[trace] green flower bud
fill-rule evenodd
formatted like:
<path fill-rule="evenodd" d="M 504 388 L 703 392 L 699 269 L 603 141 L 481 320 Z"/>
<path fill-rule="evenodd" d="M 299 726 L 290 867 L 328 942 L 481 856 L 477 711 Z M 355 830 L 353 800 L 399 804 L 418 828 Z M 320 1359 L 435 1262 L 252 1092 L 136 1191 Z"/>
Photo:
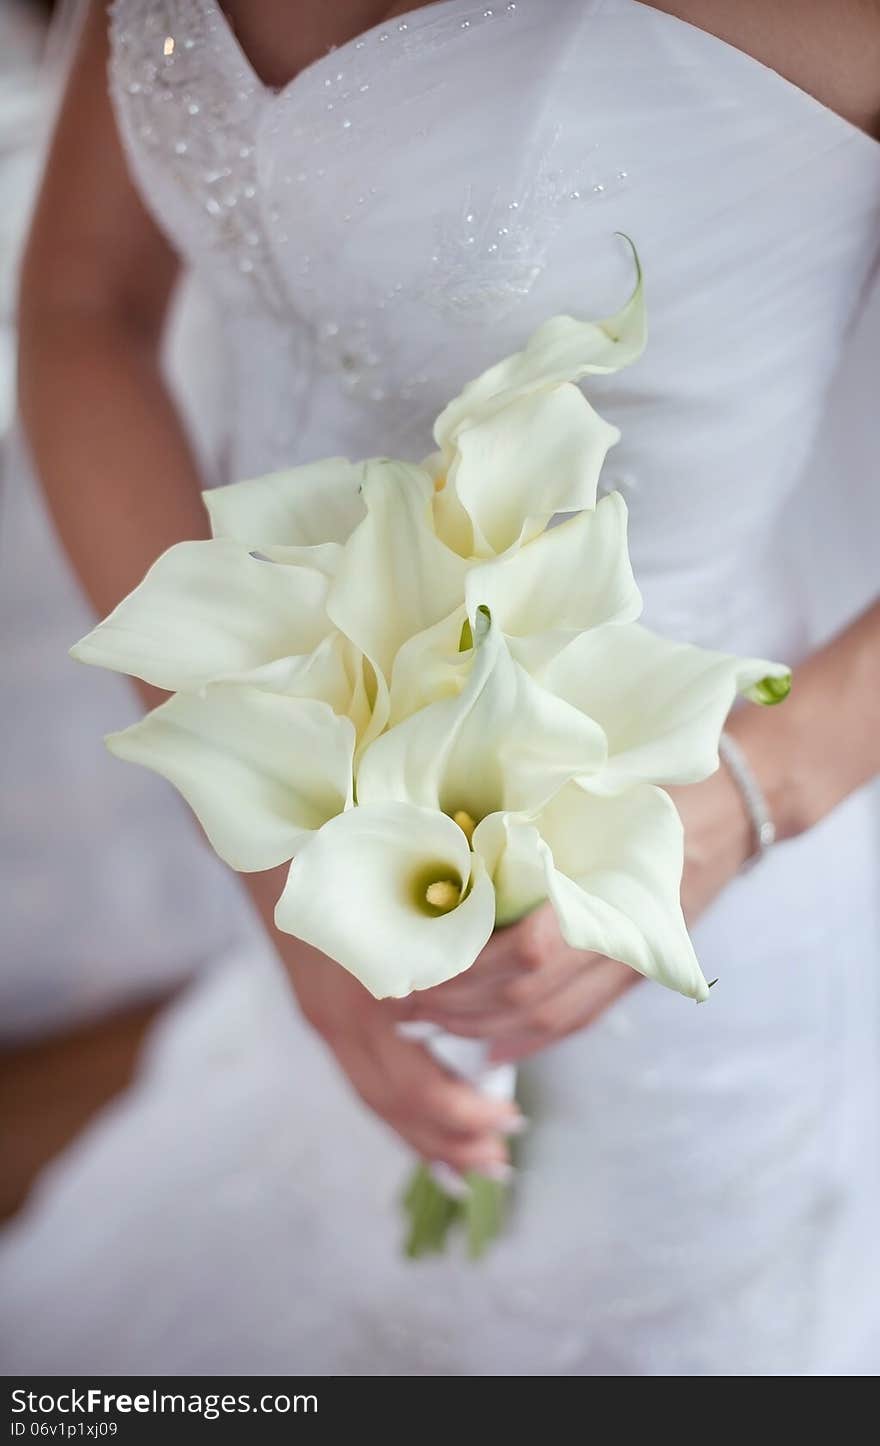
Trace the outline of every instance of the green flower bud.
<path fill-rule="evenodd" d="M 780 676 L 769 675 L 755 683 L 752 687 L 746 690 L 745 696 L 750 700 L 760 705 L 773 706 L 785 700 L 791 691 L 792 681 L 792 676 L 789 672 Z"/>

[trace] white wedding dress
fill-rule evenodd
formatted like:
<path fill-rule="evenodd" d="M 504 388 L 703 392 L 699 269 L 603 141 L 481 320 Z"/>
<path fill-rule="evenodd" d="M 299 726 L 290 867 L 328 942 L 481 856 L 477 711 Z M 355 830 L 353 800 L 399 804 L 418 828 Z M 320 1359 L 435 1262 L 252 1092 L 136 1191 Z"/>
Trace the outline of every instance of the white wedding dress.
<path fill-rule="evenodd" d="M 590 318 L 614 311 L 631 288 L 630 235 L 645 265 L 650 342 L 639 365 L 590 389 L 591 399 L 624 433 L 604 477 L 630 505 L 632 556 L 652 626 L 700 644 L 796 661 L 869 599 L 876 569 L 877 503 L 855 416 L 861 367 L 832 406 L 832 383 L 864 305 L 880 235 L 880 145 L 770 70 L 706 33 L 632 0 L 434 4 L 374 30 L 316 61 L 278 94 L 260 85 L 214 0 L 117 0 L 112 12 L 112 91 L 132 171 L 153 213 L 218 302 L 230 370 L 216 424 L 218 475 L 234 479 L 327 454 L 422 456 L 433 416 L 464 382 L 559 311 Z M 733 884 L 694 932 L 704 972 L 720 981 L 702 1008 L 649 984 L 635 989 L 597 1024 L 524 1068 L 525 1138 L 511 1229 L 486 1263 L 401 1261 L 397 1197 L 410 1163 L 402 1146 L 351 1095 L 331 1056 L 299 1018 L 279 969 L 255 930 L 161 1024 L 136 1087 L 54 1165 L 0 1249 L 6 1370 L 383 1374 L 679 1375 L 872 1374 L 880 1367 L 880 1269 L 875 1224 L 880 1172 L 880 940 L 877 796 L 866 790 Z"/>

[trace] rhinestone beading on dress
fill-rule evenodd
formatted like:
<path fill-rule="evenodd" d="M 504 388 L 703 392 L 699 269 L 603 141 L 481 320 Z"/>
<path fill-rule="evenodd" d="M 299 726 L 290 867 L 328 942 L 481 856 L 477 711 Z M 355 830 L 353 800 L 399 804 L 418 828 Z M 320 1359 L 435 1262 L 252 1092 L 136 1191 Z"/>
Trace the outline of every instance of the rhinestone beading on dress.
<path fill-rule="evenodd" d="M 238 338 L 231 350 L 232 406 L 275 420 L 248 441 L 238 462 L 265 470 L 288 464 L 301 442 L 308 397 L 329 381 L 347 402 L 372 413 L 397 401 L 407 404 L 411 434 L 427 432 L 437 406 L 438 363 L 451 335 L 467 327 L 476 337 L 517 311 L 551 267 L 555 243 L 587 207 L 610 199 L 628 183 L 619 152 L 606 156 L 589 136 L 574 137 L 556 123 L 556 88 L 573 60 L 566 44 L 549 37 L 538 0 L 491 5 L 442 0 L 374 29 L 316 59 L 276 91 L 260 80 L 217 0 L 111 0 L 111 86 L 121 132 L 139 188 L 182 256 L 197 266 Z M 477 172 L 469 149 L 450 163 L 437 143 L 446 117 L 466 111 L 478 125 L 485 99 L 458 81 L 472 51 L 487 60 L 496 44 L 511 48 L 527 80 L 522 109 L 529 123 L 510 138 L 503 165 L 494 175 Z M 257 374 L 240 351 L 240 338 L 266 335 L 277 331 L 272 371 Z M 385 230 L 390 213 L 407 232 L 407 273 L 389 264 L 396 242 Z M 407 318 L 414 307 L 424 316 L 425 346 L 401 347 L 400 336 L 415 334 Z M 421 180 L 429 156 L 438 183 L 419 187 L 419 205 L 409 214 L 407 191 Z"/>
<path fill-rule="evenodd" d="M 618 168 L 606 181 L 596 145 L 583 147 L 574 171 L 565 159 L 561 128 L 551 123 L 546 130 L 539 128 L 520 169 L 520 182 L 514 194 L 500 187 L 479 197 L 470 186 L 458 213 L 439 215 L 435 227 L 435 248 L 431 255 L 432 269 L 421 296 L 432 309 L 453 314 L 459 323 L 483 326 L 504 316 L 529 294 L 543 272 L 554 237 L 565 224 L 571 205 L 598 201 L 627 184 L 628 172 Z"/>
<path fill-rule="evenodd" d="M 277 95 L 278 106 L 268 111 L 262 137 L 282 160 L 274 177 L 278 191 L 267 197 L 270 229 L 278 248 L 287 248 L 287 264 L 296 274 L 295 294 L 309 302 L 316 364 L 334 375 L 345 394 L 360 401 L 384 403 L 392 391 L 406 402 L 418 396 L 430 378 L 421 367 L 393 377 L 394 328 L 388 316 L 402 299 L 413 298 L 460 320 L 470 318 L 485 321 L 508 310 L 529 288 L 523 256 L 527 246 L 524 223 L 517 228 L 518 248 L 514 265 L 491 252 L 461 257 L 475 274 L 468 298 L 458 269 L 457 237 L 447 234 L 442 204 L 422 245 L 418 277 L 403 284 L 396 276 L 382 280 L 365 274 L 347 278 L 347 307 L 343 317 L 335 307 L 334 275 L 351 236 L 390 195 L 385 175 L 372 173 L 361 184 L 355 179 L 339 202 L 340 176 L 356 177 L 360 151 L 399 150 L 401 135 L 420 145 L 430 136 L 425 112 L 431 99 L 441 106 L 448 83 L 447 67 L 456 64 L 455 45 L 464 43 L 494 20 L 512 22 L 519 11 L 516 3 L 464 7 L 452 0 L 378 27 L 308 68 Z M 315 212 L 334 224 L 309 241 L 308 217 Z M 418 57 L 441 57 L 429 80 L 413 64 Z M 283 216 L 293 208 L 298 235 L 292 236 Z M 460 297 L 445 299 L 444 289 L 456 280 Z M 381 95 L 393 93 L 394 107 L 380 105 Z M 461 180 L 465 211 L 468 180 Z M 482 274 L 488 266 L 493 275 L 487 281 Z M 541 267 L 531 266 L 532 279 Z"/>
<path fill-rule="evenodd" d="M 382 88 L 395 89 L 394 127 L 423 138 L 425 89 L 406 84 L 407 61 L 476 34 L 493 21 L 511 22 L 525 6 L 512 1 L 496 6 L 434 5 L 374 29 L 348 45 L 317 60 L 276 93 L 255 76 L 216 0 L 111 0 L 112 84 L 118 111 L 135 157 L 142 148 L 159 166 L 165 187 L 176 189 L 182 234 L 195 227 L 200 251 L 208 235 L 221 274 L 231 271 L 251 282 L 245 294 L 277 314 L 300 320 L 289 278 L 280 274 L 273 250 L 290 242 L 276 185 L 314 197 L 334 185 L 336 166 L 321 164 L 328 150 L 341 165 L 383 124 L 374 94 L 380 63 Z M 438 209 L 415 295 L 434 310 L 483 325 L 505 314 L 527 295 L 541 273 L 552 237 L 564 222 L 564 202 L 601 197 L 609 183 L 553 164 L 559 136 L 540 132 L 522 163 L 520 186 L 478 197 L 464 175 L 457 209 Z M 309 322 L 318 363 L 336 372 L 345 391 L 380 402 L 386 395 L 380 377 L 385 327 L 377 317 L 395 302 L 403 287 L 365 288 L 364 306 L 342 320 L 322 307 L 314 272 L 320 270 L 326 291 L 327 259 L 300 245 L 292 250 L 295 299 L 316 298 Z M 257 144 L 262 131 L 271 137 L 282 124 L 289 166 L 266 186 L 258 173 Z M 364 219 L 384 195 L 381 181 L 353 193 L 337 217 L 341 230 Z M 406 379 L 407 393 L 419 385 L 417 375 Z M 620 186 L 627 174 L 618 170 L 615 183 Z"/>
<path fill-rule="evenodd" d="M 110 8 L 111 88 L 133 155 L 143 148 L 157 164 L 164 186 L 177 192 L 170 208 L 163 207 L 163 215 L 180 216 L 182 232 L 197 226 L 199 247 L 209 243 L 222 273 L 232 270 L 251 283 L 248 292 L 273 312 L 283 312 L 287 302 L 266 235 L 258 193 L 255 152 L 256 132 L 267 94 L 248 65 L 224 41 L 224 20 L 210 0 L 149 0 L 113 0 Z"/>

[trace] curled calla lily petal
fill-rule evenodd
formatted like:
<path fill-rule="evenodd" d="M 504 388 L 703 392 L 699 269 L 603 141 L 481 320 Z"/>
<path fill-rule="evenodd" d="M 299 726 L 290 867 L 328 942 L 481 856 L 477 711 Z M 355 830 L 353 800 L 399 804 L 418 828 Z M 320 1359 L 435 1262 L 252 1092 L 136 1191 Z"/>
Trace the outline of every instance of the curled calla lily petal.
<path fill-rule="evenodd" d="M 544 686 L 600 723 L 608 739 L 608 756 L 604 769 L 585 780 L 585 787 L 608 793 L 642 782 L 673 784 L 696 782 L 709 776 L 718 766 L 718 740 L 725 721 L 738 692 L 746 692 L 765 679 L 779 679 L 782 687 L 790 675 L 785 666 L 764 660 L 741 658 L 667 640 L 638 624 L 606 626 L 587 631 L 566 645 L 538 675 Z"/>
<path fill-rule="evenodd" d="M 354 729 L 349 719 L 336 716 L 327 703 L 287 697 L 247 686 L 222 683 L 209 686 L 200 694 L 177 694 L 132 727 L 108 737 L 107 746 L 117 757 L 146 766 L 172 782 L 197 815 L 214 850 L 233 868 L 244 871 L 264 870 L 289 860 L 303 839 L 350 804 Z"/>
<path fill-rule="evenodd" d="M 295 860 L 276 910 L 276 925 L 325 953 L 353 974 L 375 997 L 398 997 L 445 982 L 471 965 L 490 936 L 495 920 L 494 892 L 480 858 L 472 854 L 463 830 L 440 813 L 399 802 L 361 805 L 330 821 L 302 847 Z"/>
<path fill-rule="evenodd" d="M 597 797 L 571 784 L 561 790 L 540 812 L 526 819 L 508 815 L 502 822 L 508 836 L 507 849 L 499 848 L 498 820 L 486 820 L 474 834 L 474 849 L 488 858 L 498 898 L 498 918 L 515 917 L 544 894 L 552 902 L 564 938 L 574 948 L 592 951 L 627 964 L 640 973 L 694 999 L 705 1000 L 709 990 L 697 962 L 681 910 L 679 895 L 683 860 L 683 829 L 675 806 L 664 790 L 643 784 L 615 797 Z M 538 866 L 544 873 L 543 890 L 538 883 Z"/>
<path fill-rule="evenodd" d="M 575 774 L 595 772 L 602 767 L 606 753 L 605 735 L 597 724 L 535 683 L 511 657 L 500 630 L 480 612 L 476 624 L 483 623 L 483 635 L 476 638 L 470 675 L 460 694 L 429 705 L 386 732 L 363 753 L 358 772 L 358 802 L 398 799 L 440 809 L 451 816 L 462 812 L 476 821 L 497 810 L 536 807 Z"/>
<path fill-rule="evenodd" d="M 438 525 L 445 519 L 449 493 L 454 493 L 469 518 L 470 534 L 464 556 L 491 557 L 523 544 L 542 533 L 554 514 L 594 507 L 598 478 L 608 450 L 619 438 L 618 430 L 602 420 L 575 386 L 567 383 L 525 394 L 460 431 L 445 487 L 434 494 Z"/>
<path fill-rule="evenodd" d="M 419 467 L 388 461 L 365 462 L 364 499 L 368 515 L 349 538 L 328 598 L 327 611 L 333 622 L 361 649 L 387 681 L 398 650 L 407 639 L 440 621 L 461 603 L 465 564 L 438 539 L 431 524 L 431 500 L 435 492 L 431 478 Z"/>
<path fill-rule="evenodd" d="M 508 639 L 512 654 L 531 672 L 582 631 L 610 622 L 630 622 L 640 615 L 642 605 L 629 560 L 626 535 L 627 508 L 619 493 L 610 493 L 591 511 L 586 511 L 546 531 L 526 547 L 469 571 L 466 582 L 466 599 L 471 616 L 480 602 L 488 607 L 493 619 Z"/>
<path fill-rule="evenodd" d="M 330 542 L 344 543 L 365 514 L 361 490 L 364 465 L 341 458 L 332 458 L 207 491 L 203 495 L 215 538 L 230 538 L 254 547 L 279 546 L 308 546 Z"/>
<path fill-rule="evenodd" d="M 632 295 L 619 313 L 597 322 L 582 322 L 567 316 L 555 316 L 538 328 L 522 351 L 502 360 L 469 383 L 438 417 L 433 434 L 447 466 L 453 461 L 456 442 L 463 429 L 483 420 L 530 392 L 577 380 L 589 374 L 603 374 L 616 371 L 639 358 L 646 342 L 646 321 L 641 270 L 637 253 L 632 247 L 638 275 Z"/>
<path fill-rule="evenodd" d="M 70 650 L 75 659 L 133 675 L 168 691 L 192 691 L 224 676 L 259 667 L 280 657 L 309 654 L 331 629 L 325 610 L 329 580 L 320 567 L 279 565 L 255 558 L 243 544 L 229 540 L 178 543 L 152 565 L 141 584 L 98 626 Z"/>

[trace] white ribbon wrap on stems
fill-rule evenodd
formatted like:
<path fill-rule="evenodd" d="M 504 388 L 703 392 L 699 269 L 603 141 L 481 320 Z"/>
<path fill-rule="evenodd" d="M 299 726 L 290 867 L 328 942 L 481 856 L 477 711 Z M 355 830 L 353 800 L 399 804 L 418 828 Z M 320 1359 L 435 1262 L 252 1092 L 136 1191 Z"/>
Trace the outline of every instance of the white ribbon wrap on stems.
<path fill-rule="evenodd" d="M 456 1036 L 429 1022 L 401 1023 L 398 1028 L 401 1035 L 410 1040 L 423 1043 L 438 1062 L 452 1073 L 472 1084 L 487 1097 L 501 1101 L 514 1101 L 516 1085 L 516 1067 L 511 1064 L 489 1064 L 490 1045 L 487 1041 Z M 468 1186 L 459 1173 L 443 1162 L 430 1162 L 432 1176 L 441 1189 L 454 1198 L 465 1198 L 468 1193 Z"/>

